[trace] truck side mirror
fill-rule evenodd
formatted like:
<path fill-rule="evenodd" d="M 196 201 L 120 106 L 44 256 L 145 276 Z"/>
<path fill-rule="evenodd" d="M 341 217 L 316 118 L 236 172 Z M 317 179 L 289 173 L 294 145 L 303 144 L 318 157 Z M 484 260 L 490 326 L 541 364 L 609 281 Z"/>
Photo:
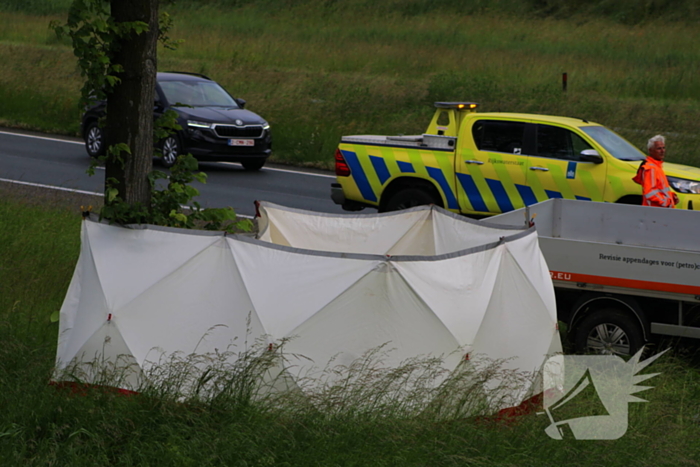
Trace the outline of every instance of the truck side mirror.
<path fill-rule="evenodd" d="M 603 163 L 604 159 L 598 152 L 597 150 L 593 149 L 587 149 L 580 152 L 580 157 L 582 161 L 591 162 L 598 164 Z"/>

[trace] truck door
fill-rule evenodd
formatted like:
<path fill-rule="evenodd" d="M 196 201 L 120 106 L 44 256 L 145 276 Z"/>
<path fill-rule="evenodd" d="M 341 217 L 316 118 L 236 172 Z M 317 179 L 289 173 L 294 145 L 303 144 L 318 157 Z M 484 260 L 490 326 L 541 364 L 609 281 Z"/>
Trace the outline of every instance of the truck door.
<path fill-rule="evenodd" d="M 542 124 L 537 124 L 536 147 L 536 155 L 529 157 L 529 163 L 527 173 L 527 184 L 531 192 L 531 196 L 537 203 L 551 198 L 560 198 L 586 200 L 603 201 L 607 164 L 590 162 L 582 159 L 581 151 L 593 148 L 584 138 L 569 129 L 552 125 Z"/>
<path fill-rule="evenodd" d="M 523 121 L 485 119 L 474 121 L 471 127 L 462 129 L 455 160 L 458 200 L 461 212 L 468 214 L 496 214 L 524 207 L 524 202 L 521 193 L 527 181 L 528 153 L 534 153 L 534 126 Z M 463 124 L 470 124 L 467 120 Z"/>

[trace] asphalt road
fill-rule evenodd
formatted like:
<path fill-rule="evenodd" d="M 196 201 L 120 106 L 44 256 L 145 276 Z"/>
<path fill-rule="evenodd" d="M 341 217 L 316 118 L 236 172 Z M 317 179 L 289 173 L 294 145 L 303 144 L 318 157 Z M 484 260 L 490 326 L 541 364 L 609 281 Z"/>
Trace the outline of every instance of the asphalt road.
<path fill-rule="evenodd" d="M 208 182 L 204 185 L 195 183 L 201 194 L 197 201 L 204 207 L 233 207 L 239 215 L 253 216 L 255 212 L 254 201 L 267 201 L 295 208 L 331 213 L 345 213 L 339 206 L 334 204 L 330 198 L 330 185 L 336 177 L 329 172 L 303 170 L 270 165 L 257 172 L 247 172 L 237 163 L 200 163 L 200 170 L 208 174 Z M 0 181 L 11 181 L 99 194 L 103 192 L 104 170 L 100 167 L 91 178 L 85 173 L 91 161 L 85 150 L 83 142 L 79 139 L 10 130 L 0 129 Z"/>

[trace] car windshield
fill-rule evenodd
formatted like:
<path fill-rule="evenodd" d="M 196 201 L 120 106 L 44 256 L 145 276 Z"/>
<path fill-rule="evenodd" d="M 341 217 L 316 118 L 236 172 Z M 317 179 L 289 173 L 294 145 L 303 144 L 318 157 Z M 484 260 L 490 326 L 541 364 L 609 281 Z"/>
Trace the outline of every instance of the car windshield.
<path fill-rule="evenodd" d="M 217 106 L 238 108 L 236 101 L 220 86 L 217 83 L 209 81 L 191 81 L 160 81 L 159 84 L 167 100 L 171 105 L 180 104 L 186 106 L 198 107 L 203 106 Z"/>
<path fill-rule="evenodd" d="M 643 160 L 647 158 L 641 151 L 626 140 L 612 131 L 602 126 L 588 126 L 580 128 L 582 130 L 610 153 L 614 157 L 621 160 L 630 161 Z"/>

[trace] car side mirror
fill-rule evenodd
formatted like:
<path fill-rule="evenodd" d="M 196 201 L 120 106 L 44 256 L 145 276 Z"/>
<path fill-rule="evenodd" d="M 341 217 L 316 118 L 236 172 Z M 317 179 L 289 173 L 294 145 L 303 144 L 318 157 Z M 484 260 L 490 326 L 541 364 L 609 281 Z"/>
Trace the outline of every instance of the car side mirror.
<path fill-rule="evenodd" d="M 238 98 L 234 98 L 234 99 L 240 108 L 242 109 L 245 107 L 246 101 L 243 99 Z"/>
<path fill-rule="evenodd" d="M 593 149 L 587 149 L 580 152 L 580 157 L 582 161 L 591 162 L 598 164 L 603 163 L 604 159 L 598 152 L 597 150 Z"/>

